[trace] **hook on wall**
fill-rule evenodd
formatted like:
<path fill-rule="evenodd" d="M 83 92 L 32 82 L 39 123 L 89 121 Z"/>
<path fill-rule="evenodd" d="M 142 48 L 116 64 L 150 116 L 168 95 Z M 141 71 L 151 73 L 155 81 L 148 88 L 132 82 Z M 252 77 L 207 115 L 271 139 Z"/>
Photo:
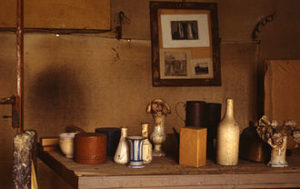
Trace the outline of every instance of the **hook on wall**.
<path fill-rule="evenodd" d="M 127 17 L 123 11 L 120 11 L 118 14 L 118 24 L 120 24 L 116 27 L 116 31 L 117 35 L 116 37 L 118 40 L 122 39 L 122 25 L 124 24 L 128 24 L 130 23 L 130 19 Z"/>

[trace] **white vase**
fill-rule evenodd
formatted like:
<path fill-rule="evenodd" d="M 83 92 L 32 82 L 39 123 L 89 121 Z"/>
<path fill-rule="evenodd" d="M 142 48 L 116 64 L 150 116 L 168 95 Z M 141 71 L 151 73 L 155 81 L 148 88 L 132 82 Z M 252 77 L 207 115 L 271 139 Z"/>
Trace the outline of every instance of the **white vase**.
<path fill-rule="evenodd" d="M 127 137 L 127 128 L 121 128 L 121 135 L 118 146 L 115 153 L 114 158 L 114 162 L 118 163 L 119 164 L 127 164 L 129 160 L 129 149 L 126 137 Z"/>
<path fill-rule="evenodd" d="M 144 164 L 148 164 L 151 163 L 152 159 L 152 144 L 149 140 L 148 138 L 149 128 L 149 124 L 147 123 L 142 123 L 142 137 L 145 138 L 143 142 L 143 146 L 142 157 Z"/>
<path fill-rule="evenodd" d="M 239 134 L 240 136 L 239 126 L 234 117 L 234 100 L 232 99 L 227 99 L 226 103 L 227 105 L 225 114 L 218 126 L 217 133 L 217 157 L 216 159 L 218 164 L 223 165 L 231 166 L 236 165 L 238 164 L 239 146 Z"/>
<path fill-rule="evenodd" d="M 154 114 L 153 116 L 155 121 L 155 125 L 154 130 L 151 135 L 150 137 L 152 141 L 154 144 L 154 149 L 152 155 L 158 157 L 164 157 L 165 155 L 165 154 L 162 150 L 162 144 L 166 139 L 166 135 L 164 129 L 164 127 L 165 115 L 162 114 L 158 115 Z"/>

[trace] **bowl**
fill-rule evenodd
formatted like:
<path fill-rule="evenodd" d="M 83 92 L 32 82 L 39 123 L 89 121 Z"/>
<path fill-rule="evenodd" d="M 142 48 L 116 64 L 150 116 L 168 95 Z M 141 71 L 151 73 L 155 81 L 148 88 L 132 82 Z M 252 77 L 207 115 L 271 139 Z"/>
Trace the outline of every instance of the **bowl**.
<path fill-rule="evenodd" d="M 78 132 L 72 132 L 70 133 L 61 133 L 59 136 L 59 145 L 62 152 L 67 158 L 73 158 L 74 150 L 74 138 L 77 133 Z"/>

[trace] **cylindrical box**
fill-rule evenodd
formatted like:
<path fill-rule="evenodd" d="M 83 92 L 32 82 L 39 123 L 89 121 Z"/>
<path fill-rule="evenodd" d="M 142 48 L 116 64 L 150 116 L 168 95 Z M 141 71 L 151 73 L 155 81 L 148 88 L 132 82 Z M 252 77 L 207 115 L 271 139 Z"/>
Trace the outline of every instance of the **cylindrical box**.
<path fill-rule="evenodd" d="M 101 133 L 106 134 L 107 138 L 107 155 L 113 157 L 115 154 L 115 152 L 119 143 L 120 138 L 121 134 L 121 129 L 116 127 L 106 127 L 102 128 L 96 128 L 95 131 L 97 133 Z"/>
<path fill-rule="evenodd" d="M 97 164 L 104 163 L 106 159 L 106 150 L 107 138 L 105 134 L 97 133 L 80 133 L 75 136 L 75 160 L 77 163 L 88 164 Z"/>
<path fill-rule="evenodd" d="M 186 104 L 186 115 L 185 126 L 190 127 L 204 127 L 205 125 L 205 114 L 206 102 L 202 101 L 187 101 Z"/>

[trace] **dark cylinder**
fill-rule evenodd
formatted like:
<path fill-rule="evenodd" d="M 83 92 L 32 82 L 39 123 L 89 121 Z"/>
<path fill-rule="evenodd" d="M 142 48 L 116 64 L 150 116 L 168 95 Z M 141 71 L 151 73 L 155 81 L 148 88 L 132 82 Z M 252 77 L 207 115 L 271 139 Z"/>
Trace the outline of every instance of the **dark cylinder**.
<path fill-rule="evenodd" d="M 119 142 L 121 134 L 121 129 L 116 127 L 106 127 L 102 128 L 96 128 L 95 131 L 97 133 L 102 133 L 106 135 L 107 137 L 107 155 L 113 157 L 114 155 Z"/>
<path fill-rule="evenodd" d="M 185 126 L 192 127 L 205 127 L 205 113 L 206 103 L 203 101 L 187 101 L 186 104 L 186 115 Z"/>

